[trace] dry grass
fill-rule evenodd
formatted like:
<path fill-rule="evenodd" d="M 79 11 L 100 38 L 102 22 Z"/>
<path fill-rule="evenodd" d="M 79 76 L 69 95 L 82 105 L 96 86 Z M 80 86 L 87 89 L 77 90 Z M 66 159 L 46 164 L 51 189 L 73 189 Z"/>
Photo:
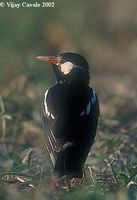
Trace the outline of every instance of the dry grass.
<path fill-rule="evenodd" d="M 47 199 L 68 199 L 76 197 L 78 199 L 83 199 L 88 200 L 89 198 L 107 200 L 110 196 L 114 199 L 118 198 L 123 200 L 128 199 L 136 199 L 137 179 L 137 164 L 136 166 L 137 147 L 136 140 L 137 142 L 136 132 L 137 128 L 134 122 L 134 117 L 128 108 L 126 114 L 130 114 L 133 119 L 126 123 L 125 122 L 125 116 L 121 116 L 116 119 L 100 117 L 98 132 L 98 136 L 85 165 L 85 171 L 86 177 L 84 182 L 80 187 L 71 189 L 69 192 L 55 188 L 51 179 L 52 171 L 43 142 L 42 133 L 42 128 L 41 124 L 26 117 L 26 112 L 24 112 L 24 117 L 21 110 L 17 110 L 17 115 L 15 112 L 11 112 L 14 107 L 14 105 L 7 101 L 9 92 L 12 91 L 10 87 L 9 90 L 5 91 L 7 94 L 6 98 L 0 97 L 0 109 L 1 107 L 0 120 L 1 134 L 0 147 L 1 151 L 0 156 L 0 170 L 1 168 L 0 178 L 1 198 L 5 198 L 6 200 L 17 199 L 38 199 L 42 200 Z M 29 84 L 18 90 L 16 88 L 17 84 L 11 84 L 12 89 L 17 92 L 10 97 L 14 100 L 14 104 L 20 107 L 18 104 L 18 94 L 24 94 L 19 96 L 20 101 L 25 105 L 26 99 L 29 98 L 35 99 L 35 94 L 33 90 L 33 85 Z M 116 107 L 112 100 L 111 101 L 110 108 Z M 119 105 L 123 106 L 121 99 L 117 99 Z M 116 116 L 119 110 L 118 106 L 114 116 Z M 7 107 L 10 110 L 9 114 Z M 17 80 L 19 83 L 20 79 Z"/>

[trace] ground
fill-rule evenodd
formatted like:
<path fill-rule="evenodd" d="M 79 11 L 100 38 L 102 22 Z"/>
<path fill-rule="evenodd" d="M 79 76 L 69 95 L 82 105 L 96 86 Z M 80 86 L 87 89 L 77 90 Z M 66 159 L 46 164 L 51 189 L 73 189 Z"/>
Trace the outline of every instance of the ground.
<path fill-rule="evenodd" d="M 99 121 L 96 139 L 85 164 L 85 179 L 83 185 L 69 189 L 69 191 L 54 187 L 52 181 L 52 168 L 44 145 L 42 125 L 40 114 L 36 105 L 37 100 L 35 90 L 35 83 L 30 81 L 28 77 L 24 76 L 22 76 L 11 82 L 11 87 L 3 91 L 3 95 L 0 99 L 0 106 L 1 110 L 0 119 L 1 132 L 0 149 L 0 167 L 1 171 L 0 176 L 0 183 L 1 199 L 38 199 L 68 199 L 76 197 L 78 199 L 109 199 L 111 195 L 111 199 L 136 199 L 137 195 L 136 191 L 137 187 L 137 167 L 136 163 L 137 151 L 137 137 L 136 133 L 137 129 L 136 118 L 136 110 L 134 109 L 135 101 L 133 97 L 134 90 L 127 88 L 126 83 L 117 80 L 114 84 L 110 83 L 116 92 L 114 96 L 109 89 L 109 85 L 106 89 L 106 94 L 104 94 L 104 99 L 100 101 L 100 107 L 101 113 Z M 133 92 L 130 97 L 127 91 Z M 105 80 L 101 81 L 105 84 L 106 84 Z M 10 95 L 11 91 L 15 91 Z M 101 87 L 98 93 L 100 94 Z"/>

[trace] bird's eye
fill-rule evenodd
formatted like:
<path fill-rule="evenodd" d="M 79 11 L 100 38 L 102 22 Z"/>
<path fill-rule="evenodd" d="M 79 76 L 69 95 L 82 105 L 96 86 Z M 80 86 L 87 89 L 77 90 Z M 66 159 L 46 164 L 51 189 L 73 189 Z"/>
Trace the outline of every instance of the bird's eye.
<path fill-rule="evenodd" d="M 58 67 L 59 71 L 61 71 L 61 66 L 59 64 Z"/>

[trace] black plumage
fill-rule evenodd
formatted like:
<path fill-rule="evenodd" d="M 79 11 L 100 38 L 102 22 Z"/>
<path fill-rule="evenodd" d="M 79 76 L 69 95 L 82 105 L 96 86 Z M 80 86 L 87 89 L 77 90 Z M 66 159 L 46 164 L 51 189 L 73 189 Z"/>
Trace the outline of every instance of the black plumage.
<path fill-rule="evenodd" d="M 89 85 L 90 78 L 89 75 L 89 66 L 87 62 L 81 55 L 74 53 L 64 53 L 56 57 L 49 56 L 47 57 L 40 56 L 36 59 L 47 61 L 52 64 L 57 79 L 57 83 L 52 87 L 47 90 L 44 97 L 42 107 L 42 112 L 44 128 L 46 146 L 50 156 L 54 169 L 54 176 L 59 177 L 66 176 L 70 178 L 83 178 L 83 167 L 95 137 L 99 113 L 99 105 L 97 95 L 95 91 Z"/>

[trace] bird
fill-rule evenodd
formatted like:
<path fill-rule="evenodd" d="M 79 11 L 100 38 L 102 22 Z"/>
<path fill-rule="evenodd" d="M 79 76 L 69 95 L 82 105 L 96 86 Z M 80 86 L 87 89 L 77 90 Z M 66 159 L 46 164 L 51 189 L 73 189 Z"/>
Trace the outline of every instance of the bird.
<path fill-rule="evenodd" d="M 83 56 L 77 53 L 71 52 L 65 52 L 55 56 L 38 56 L 36 57 L 38 60 L 48 62 L 52 67 L 56 78 L 56 82 L 53 86 L 46 90 L 42 103 L 42 114 L 43 124 L 45 139 L 45 144 L 51 160 L 53 167 L 53 174 L 54 180 L 62 180 L 64 176 L 70 183 L 73 180 L 78 180 L 74 182 L 82 182 L 84 175 L 84 164 L 90 151 L 95 139 L 99 115 L 99 103 L 97 94 L 95 90 L 90 85 L 89 87 L 90 79 L 89 64 Z"/>

